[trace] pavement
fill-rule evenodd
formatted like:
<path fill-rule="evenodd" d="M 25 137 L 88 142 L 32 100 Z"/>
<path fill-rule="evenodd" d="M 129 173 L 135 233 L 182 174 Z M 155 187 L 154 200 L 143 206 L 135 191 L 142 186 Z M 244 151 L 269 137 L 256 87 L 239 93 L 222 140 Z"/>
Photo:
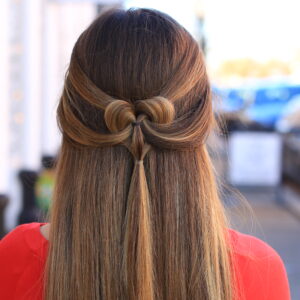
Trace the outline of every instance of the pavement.
<path fill-rule="evenodd" d="M 231 227 L 244 233 L 253 235 L 263 240 L 276 250 L 281 257 L 285 265 L 287 271 L 290 287 L 292 300 L 300 300 L 300 193 L 285 184 L 284 186 L 273 188 L 244 188 L 239 190 L 243 196 L 230 192 L 224 195 L 224 200 L 228 208 L 228 213 L 231 223 Z"/>

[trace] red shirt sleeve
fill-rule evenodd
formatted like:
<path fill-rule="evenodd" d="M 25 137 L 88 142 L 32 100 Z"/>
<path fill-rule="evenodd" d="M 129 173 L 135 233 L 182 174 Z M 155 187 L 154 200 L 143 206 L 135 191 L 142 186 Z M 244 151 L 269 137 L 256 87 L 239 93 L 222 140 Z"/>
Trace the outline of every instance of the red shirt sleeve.
<path fill-rule="evenodd" d="M 290 300 L 290 292 L 287 274 L 282 260 L 276 251 L 266 243 L 259 239 L 252 236 L 233 231 L 232 230 L 233 243 L 233 247 L 235 255 L 236 271 L 236 275 L 239 287 L 238 290 L 244 295 L 246 300 Z"/>
<path fill-rule="evenodd" d="M 15 300 L 28 299 L 37 300 L 41 300 L 42 284 L 42 273 L 44 262 L 39 254 L 44 250 L 41 247 L 41 239 L 37 236 L 37 231 L 32 229 L 37 227 L 39 223 L 22 224 L 18 226 L 4 237 L 0 242 L 0 299 Z M 28 242 L 33 246 L 29 247 Z"/>

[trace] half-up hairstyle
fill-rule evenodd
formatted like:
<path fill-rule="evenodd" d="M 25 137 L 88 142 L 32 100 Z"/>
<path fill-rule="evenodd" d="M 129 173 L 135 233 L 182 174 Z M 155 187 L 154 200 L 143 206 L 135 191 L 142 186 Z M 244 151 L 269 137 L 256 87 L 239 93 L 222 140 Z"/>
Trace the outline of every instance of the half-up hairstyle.
<path fill-rule="evenodd" d="M 74 47 L 62 94 L 57 111 L 58 122 L 63 136 L 57 167 L 55 191 L 50 214 L 51 227 L 49 241 L 49 249 L 45 272 L 45 300 L 232 300 L 233 290 L 230 249 L 227 244 L 225 215 L 218 195 L 211 164 L 205 145 L 208 136 L 214 124 L 210 88 L 200 47 L 187 31 L 169 16 L 154 10 L 144 9 L 119 10 L 113 9 L 102 14 L 82 33 Z"/>

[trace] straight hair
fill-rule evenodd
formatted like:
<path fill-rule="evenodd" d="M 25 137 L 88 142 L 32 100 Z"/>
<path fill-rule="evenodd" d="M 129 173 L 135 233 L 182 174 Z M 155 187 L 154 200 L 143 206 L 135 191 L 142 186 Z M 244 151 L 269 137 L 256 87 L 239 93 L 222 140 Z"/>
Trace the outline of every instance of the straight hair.
<path fill-rule="evenodd" d="M 231 252 L 227 236 L 227 224 L 206 145 L 206 141 L 215 123 L 212 107 L 211 91 L 202 53 L 198 44 L 184 28 L 166 14 L 150 9 L 112 9 L 103 13 L 81 34 L 74 47 L 57 111 L 58 124 L 62 133 L 62 143 L 57 163 L 55 189 L 50 215 L 51 227 L 45 273 L 44 300 L 155 300 L 233 300 L 234 288 Z"/>

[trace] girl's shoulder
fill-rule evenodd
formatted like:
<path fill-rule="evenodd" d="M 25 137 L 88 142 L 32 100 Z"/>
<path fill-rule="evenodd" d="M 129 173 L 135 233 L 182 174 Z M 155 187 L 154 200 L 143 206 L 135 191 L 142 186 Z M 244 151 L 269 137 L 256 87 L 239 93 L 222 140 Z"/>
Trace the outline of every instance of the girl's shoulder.
<path fill-rule="evenodd" d="M 47 240 L 42 235 L 39 227 L 46 223 L 40 223 L 34 222 L 20 225 L 8 233 L 0 242 L 0 299 L 41 299 L 42 287 L 43 280 L 42 276 L 47 253 Z"/>
<path fill-rule="evenodd" d="M 40 231 L 41 226 L 48 223 L 40 222 L 34 222 L 30 223 L 22 224 L 17 226 L 7 234 L 0 240 L 0 259 L 5 256 L 9 256 L 11 257 L 15 255 L 19 256 L 23 253 L 29 252 L 30 253 L 34 253 L 35 255 L 40 253 L 42 256 L 42 249 L 46 247 L 48 241 L 43 236 Z"/>
<path fill-rule="evenodd" d="M 249 234 L 245 234 L 233 229 L 228 229 L 229 235 L 231 241 L 232 249 L 235 254 L 240 256 L 244 256 L 248 258 L 259 259 L 267 257 L 273 257 L 276 259 L 282 260 L 279 255 L 269 244 L 258 238 Z"/>
<path fill-rule="evenodd" d="M 290 294 L 287 273 L 283 262 L 277 251 L 273 249 L 270 245 L 258 238 L 251 235 L 245 234 L 232 229 L 228 230 L 231 243 L 231 247 L 235 269 L 235 275 L 239 285 L 239 290 L 242 291 L 246 294 L 246 299 L 254 299 L 258 300 L 262 299 L 283 300 L 290 300 Z"/>

